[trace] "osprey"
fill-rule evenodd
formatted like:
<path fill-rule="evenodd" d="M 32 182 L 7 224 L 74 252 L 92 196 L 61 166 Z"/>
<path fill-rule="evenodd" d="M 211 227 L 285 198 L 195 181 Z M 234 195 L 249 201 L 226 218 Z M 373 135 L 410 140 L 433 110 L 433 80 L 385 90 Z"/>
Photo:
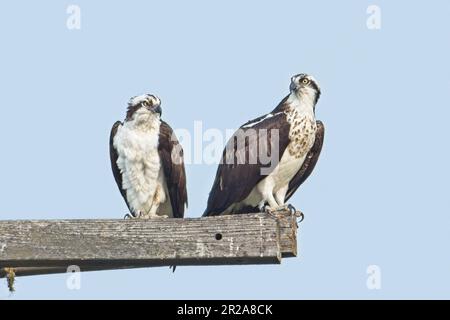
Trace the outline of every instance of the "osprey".
<path fill-rule="evenodd" d="M 283 207 L 295 212 L 294 206 L 285 204 L 303 182 L 309 177 L 317 162 L 322 148 L 324 136 L 324 125 L 319 121 L 315 121 L 315 107 L 321 93 L 319 86 L 313 77 L 305 74 L 299 74 L 291 78 L 290 94 L 286 96 L 272 112 L 244 124 L 230 139 L 224 151 L 208 201 L 204 216 L 261 212 L 270 212 Z M 267 156 L 271 157 L 270 162 L 266 161 Z"/>
<path fill-rule="evenodd" d="M 128 207 L 132 217 L 146 218 L 167 217 L 182 218 L 187 204 L 186 177 L 183 156 L 183 151 L 171 127 L 165 122 L 161 120 L 161 102 L 159 98 L 153 95 L 145 94 L 130 99 L 124 123 L 117 121 L 112 128 L 110 138 L 110 155 L 113 174 L 120 191 Z"/>

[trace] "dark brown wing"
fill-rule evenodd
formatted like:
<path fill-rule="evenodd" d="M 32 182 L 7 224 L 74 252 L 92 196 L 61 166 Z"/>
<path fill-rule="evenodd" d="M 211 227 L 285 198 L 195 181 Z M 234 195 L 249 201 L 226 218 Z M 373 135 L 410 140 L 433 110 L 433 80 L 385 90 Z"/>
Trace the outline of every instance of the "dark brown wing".
<path fill-rule="evenodd" d="M 131 213 L 134 215 L 128 203 L 126 196 L 126 192 L 123 188 L 122 183 L 122 176 L 117 164 L 118 156 L 117 150 L 115 149 L 114 144 L 114 138 L 116 134 L 118 129 L 122 124 L 122 122 L 118 121 L 113 125 L 113 126 L 111 130 L 110 137 L 109 145 L 110 153 L 111 166 L 113 173 L 114 177 L 120 192 L 126 203 Z"/>
<path fill-rule="evenodd" d="M 162 164 L 165 176 L 170 199 L 174 217 L 177 218 L 183 218 L 185 209 L 188 205 L 188 201 L 186 183 L 186 176 L 183 155 L 183 150 L 171 127 L 166 122 L 161 121 L 159 141 L 158 149 Z"/>
<path fill-rule="evenodd" d="M 209 195 L 208 204 L 203 216 L 221 215 L 230 205 L 244 200 L 255 186 L 272 171 L 261 172 L 262 168 L 275 168 L 289 143 L 289 133 L 290 125 L 287 121 L 285 114 L 281 112 L 276 114 L 272 114 L 268 117 L 262 117 L 249 122 L 243 126 L 237 131 L 248 137 L 244 143 L 236 143 L 236 133 L 228 142 L 223 154 L 221 163 L 218 168 L 213 186 Z M 265 161 L 261 161 L 259 155 L 267 155 L 271 160 L 272 151 L 271 140 L 273 129 L 278 129 L 279 136 L 277 163 L 271 166 Z M 227 161 L 226 150 L 230 150 L 233 162 Z M 256 157 L 257 161 L 251 164 L 249 162 L 250 157 Z M 258 143 L 250 143 L 256 139 Z M 267 143 L 262 143 L 265 138 Z M 237 159 L 242 159 L 238 163 Z"/>
<path fill-rule="evenodd" d="M 323 124 L 321 121 L 317 121 L 317 129 L 316 134 L 315 141 L 313 146 L 309 152 L 302 166 L 298 172 L 290 182 L 288 191 L 285 198 L 286 202 L 304 182 L 308 178 L 312 172 L 319 158 L 322 149 L 324 138 L 325 129 Z"/>

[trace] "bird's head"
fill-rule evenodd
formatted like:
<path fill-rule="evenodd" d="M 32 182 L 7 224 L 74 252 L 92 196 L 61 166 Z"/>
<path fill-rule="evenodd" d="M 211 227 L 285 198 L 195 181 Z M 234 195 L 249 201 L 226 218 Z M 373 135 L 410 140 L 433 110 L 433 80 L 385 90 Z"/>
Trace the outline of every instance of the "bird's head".
<path fill-rule="evenodd" d="M 312 76 L 305 74 L 299 74 L 292 77 L 290 87 L 291 92 L 295 93 L 299 98 L 306 97 L 311 98 L 314 102 L 316 104 L 321 94 L 320 88 L 316 80 Z"/>
<path fill-rule="evenodd" d="M 159 119 L 162 113 L 161 104 L 161 100 L 154 95 L 150 94 L 143 94 L 145 95 L 136 96 L 131 98 L 128 104 L 128 108 L 126 117 L 126 121 L 134 121 L 138 123 L 146 122 L 155 119 Z"/>

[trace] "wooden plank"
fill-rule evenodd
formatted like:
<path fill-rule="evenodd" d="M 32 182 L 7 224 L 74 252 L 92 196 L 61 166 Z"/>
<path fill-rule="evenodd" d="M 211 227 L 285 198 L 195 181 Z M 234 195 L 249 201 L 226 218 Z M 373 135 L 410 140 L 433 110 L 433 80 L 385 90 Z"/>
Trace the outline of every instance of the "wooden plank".
<path fill-rule="evenodd" d="M 302 213 L 298 213 L 295 215 L 291 215 L 285 212 L 281 212 L 274 214 L 278 221 L 280 236 L 280 247 L 282 258 L 297 257 L 297 232 L 298 228 L 297 219 L 297 215 Z"/>
<path fill-rule="evenodd" d="M 285 243 L 286 232 L 280 232 L 280 227 L 286 224 L 268 215 L 254 214 L 245 215 L 189 219 L 123 220 L 64 220 L 42 221 L 0 221 L 0 267 L 66 267 L 70 265 L 77 265 L 81 267 L 111 268 L 182 265 L 215 265 L 280 263 L 282 252 L 290 249 L 281 248 L 280 243 Z"/>

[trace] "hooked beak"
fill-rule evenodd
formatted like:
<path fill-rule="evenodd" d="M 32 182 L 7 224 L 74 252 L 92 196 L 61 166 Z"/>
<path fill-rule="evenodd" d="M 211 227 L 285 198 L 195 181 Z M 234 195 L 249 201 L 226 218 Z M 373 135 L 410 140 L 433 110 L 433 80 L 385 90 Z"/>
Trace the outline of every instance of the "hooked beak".
<path fill-rule="evenodd" d="M 158 105 L 151 107 L 150 110 L 151 111 L 155 113 L 158 113 L 161 117 L 162 111 L 162 109 L 160 105 L 158 103 Z"/>
<path fill-rule="evenodd" d="M 295 91 L 300 87 L 299 85 L 294 82 L 296 81 L 291 81 L 290 88 L 291 91 Z"/>

